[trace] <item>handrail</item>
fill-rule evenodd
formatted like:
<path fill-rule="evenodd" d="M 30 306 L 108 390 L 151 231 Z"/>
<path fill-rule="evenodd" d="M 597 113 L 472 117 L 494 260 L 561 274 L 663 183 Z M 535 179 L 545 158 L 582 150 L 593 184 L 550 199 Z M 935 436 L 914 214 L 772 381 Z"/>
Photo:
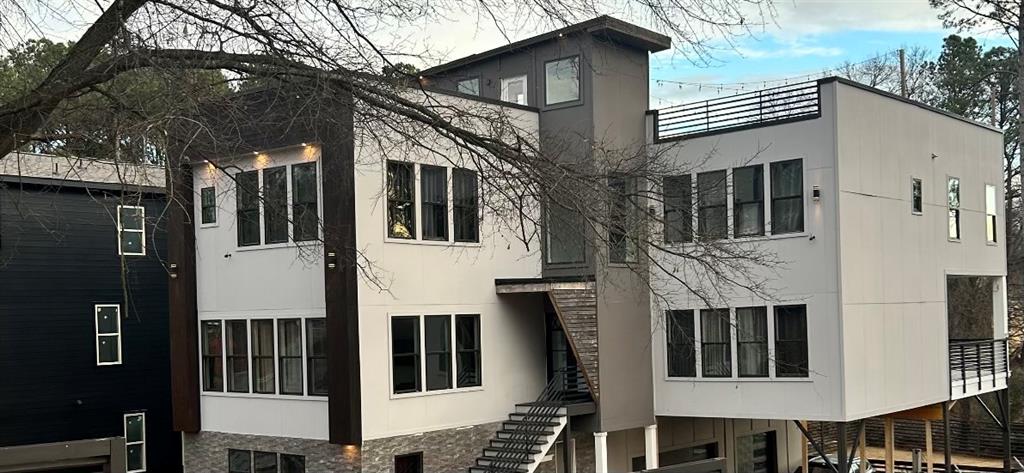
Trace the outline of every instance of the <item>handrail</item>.
<path fill-rule="evenodd" d="M 998 380 L 1008 374 L 1008 350 L 1006 337 L 1000 339 L 950 339 L 949 344 L 949 364 L 951 384 L 950 389 L 954 390 L 954 386 L 958 381 L 962 393 L 967 394 L 969 385 L 977 385 L 978 390 L 983 389 L 983 377 L 990 374 L 992 387 L 998 387 Z"/>

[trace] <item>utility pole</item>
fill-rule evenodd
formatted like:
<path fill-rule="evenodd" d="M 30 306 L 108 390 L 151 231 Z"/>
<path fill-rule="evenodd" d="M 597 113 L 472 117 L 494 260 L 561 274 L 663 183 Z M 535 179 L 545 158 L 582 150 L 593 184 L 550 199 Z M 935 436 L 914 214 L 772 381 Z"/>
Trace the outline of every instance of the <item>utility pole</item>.
<path fill-rule="evenodd" d="M 905 51 L 902 47 L 898 50 L 899 56 L 900 80 L 901 96 L 906 97 L 908 96 L 907 87 L 906 67 L 905 58 Z"/>

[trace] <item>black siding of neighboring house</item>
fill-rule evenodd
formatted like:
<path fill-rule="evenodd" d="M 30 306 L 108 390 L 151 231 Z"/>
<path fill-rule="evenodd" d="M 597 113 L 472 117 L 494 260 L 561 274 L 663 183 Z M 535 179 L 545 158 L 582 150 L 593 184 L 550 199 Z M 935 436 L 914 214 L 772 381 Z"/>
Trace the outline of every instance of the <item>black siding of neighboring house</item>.
<path fill-rule="evenodd" d="M 166 236 L 163 226 L 164 196 L 151 193 L 143 197 L 147 220 L 146 256 L 127 256 L 123 282 L 117 246 L 116 213 L 120 193 L 100 190 L 0 182 L 0 385 L 0 447 L 105 437 L 123 436 L 123 413 L 146 412 L 147 472 L 180 472 L 180 434 L 171 429 L 167 278 L 161 259 L 165 256 Z M 122 365 L 96 365 L 94 303 L 121 303 Z M 136 203 L 137 196 L 125 196 L 126 204 Z"/>

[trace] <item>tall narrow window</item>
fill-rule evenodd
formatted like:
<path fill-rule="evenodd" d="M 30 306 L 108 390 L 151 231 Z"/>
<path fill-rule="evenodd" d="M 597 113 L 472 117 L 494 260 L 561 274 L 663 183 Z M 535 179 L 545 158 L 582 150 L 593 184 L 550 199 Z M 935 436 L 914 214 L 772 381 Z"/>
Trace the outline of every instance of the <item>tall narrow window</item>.
<path fill-rule="evenodd" d="M 242 450 L 228 449 L 228 473 L 252 473 L 252 452 L 248 450 Z"/>
<path fill-rule="evenodd" d="M 144 207 L 138 206 L 118 206 L 118 245 L 120 255 L 145 255 L 145 211 Z"/>
<path fill-rule="evenodd" d="M 392 317 L 391 321 L 392 335 L 392 361 L 393 389 L 396 394 L 420 391 L 420 350 L 419 317 L 411 316 L 402 316 L 400 317 Z"/>
<path fill-rule="evenodd" d="M 268 168 L 263 170 L 264 231 L 266 243 L 283 243 L 288 241 L 288 217 L 287 194 L 287 167 L 280 167 Z"/>
<path fill-rule="evenodd" d="M 912 185 L 911 199 L 912 209 L 912 213 L 916 215 L 921 215 L 923 212 L 923 203 L 922 180 L 917 178 L 912 178 Z"/>
<path fill-rule="evenodd" d="M 278 331 L 280 383 L 280 394 L 303 395 L 302 352 L 302 330 L 301 319 L 278 319 Z"/>
<path fill-rule="evenodd" d="M 223 391 L 223 359 L 222 326 L 220 321 L 203 321 L 202 326 L 203 348 L 202 352 L 203 356 L 202 364 L 203 368 L 203 391 Z"/>
<path fill-rule="evenodd" d="M 480 315 L 456 315 L 456 322 L 457 380 L 457 388 L 479 386 L 482 384 L 481 373 Z"/>
<path fill-rule="evenodd" d="M 545 105 L 551 105 L 580 100 L 580 77 L 579 56 L 555 60 L 545 63 Z"/>
<path fill-rule="evenodd" d="M 305 473 L 305 457 L 300 455 L 284 454 L 280 454 L 280 473 Z"/>
<path fill-rule="evenodd" d="M 126 469 L 128 473 L 142 472 L 146 471 L 146 422 L 144 413 L 124 414 L 124 427 L 126 462 Z"/>
<path fill-rule="evenodd" d="M 720 239 L 727 237 L 727 201 L 726 170 L 701 173 L 697 175 L 698 200 L 698 232 L 701 237 L 707 239 Z"/>
<path fill-rule="evenodd" d="M 791 160 L 771 163 L 771 186 L 772 206 L 771 213 L 772 221 L 771 225 L 773 234 L 797 233 L 804 231 L 804 216 L 802 166 L 802 159 Z"/>
<path fill-rule="evenodd" d="M 582 263 L 585 259 L 584 222 L 582 216 L 574 210 L 566 207 L 561 202 L 550 202 L 546 207 L 546 259 L 549 264 Z"/>
<path fill-rule="evenodd" d="M 307 355 L 308 395 L 328 395 L 327 378 L 326 333 L 326 319 L 322 318 L 306 319 Z"/>
<path fill-rule="evenodd" d="M 253 461 L 254 473 L 278 473 L 278 459 L 276 453 L 271 452 L 253 451 Z"/>
<path fill-rule="evenodd" d="M 419 452 L 410 454 L 399 455 L 394 458 L 394 469 L 395 473 L 423 473 L 423 456 L 422 452 Z"/>
<path fill-rule="evenodd" d="M 454 239 L 458 242 L 479 242 L 479 237 L 478 180 L 476 171 L 456 168 L 453 172 L 453 209 Z"/>
<path fill-rule="evenodd" d="M 423 165 L 421 170 L 422 230 L 423 240 L 448 240 L 448 221 L 447 202 L 448 198 L 447 185 L 447 173 L 446 168 L 442 167 Z"/>
<path fill-rule="evenodd" d="M 995 185 L 985 185 L 986 209 L 986 228 L 987 242 L 992 243 L 996 243 L 997 239 L 997 191 Z"/>
<path fill-rule="evenodd" d="M 763 166 L 757 165 L 733 169 L 733 197 L 734 235 L 738 237 L 747 236 L 756 236 L 764 234 L 764 213 Z"/>
<path fill-rule="evenodd" d="M 807 377 L 809 372 L 808 361 L 806 305 L 795 305 L 793 306 L 775 306 L 775 351 L 776 377 Z"/>
<path fill-rule="evenodd" d="M 671 310 L 666 312 L 667 336 L 667 359 L 668 377 L 695 377 L 696 373 L 694 314 L 693 310 Z"/>
<path fill-rule="evenodd" d="M 686 175 L 665 177 L 663 184 L 664 208 L 664 235 L 666 243 L 683 243 L 692 241 L 692 192 L 691 175 Z"/>
<path fill-rule="evenodd" d="M 235 174 L 237 217 L 236 221 L 238 246 L 252 246 L 261 244 L 260 225 L 258 171 L 247 171 Z"/>
<path fill-rule="evenodd" d="M 416 238 L 415 225 L 415 207 L 414 196 L 415 192 L 414 169 L 413 164 L 393 161 L 387 161 L 388 201 L 388 237 L 393 238 L 412 239 Z"/>
<path fill-rule="evenodd" d="M 203 187 L 200 192 L 201 204 L 201 224 L 215 224 L 217 219 L 216 196 L 215 187 Z"/>
<path fill-rule="evenodd" d="M 700 311 L 701 321 L 702 373 L 704 377 L 730 377 L 732 372 L 731 367 L 731 330 L 729 309 L 705 309 Z"/>
<path fill-rule="evenodd" d="M 292 213 L 293 241 L 304 241 L 317 240 L 319 233 L 317 162 L 309 162 L 292 166 Z"/>
<path fill-rule="evenodd" d="M 273 320 L 250 320 L 252 337 L 252 372 L 253 393 L 275 394 L 274 357 L 274 329 Z"/>
<path fill-rule="evenodd" d="M 633 199 L 636 193 L 635 179 L 619 176 L 609 177 L 609 261 L 615 263 L 632 262 L 636 261 L 636 239 L 632 234 L 637 226 L 636 217 L 636 209 Z"/>
<path fill-rule="evenodd" d="M 96 342 L 97 365 L 112 365 L 121 363 L 120 306 L 109 304 L 98 304 L 94 306 L 95 312 Z"/>
<path fill-rule="evenodd" d="M 738 373 L 740 377 L 768 377 L 768 342 L 767 311 L 765 307 L 736 308 Z"/>
<path fill-rule="evenodd" d="M 225 322 L 226 328 L 226 357 L 228 373 L 228 392 L 249 392 L 248 376 L 248 333 L 246 320 L 230 320 Z"/>
<path fill-rule="evenodd" d="M 501 100 L 522 105 L 528 105 L 527 90 L 527 77 L 524 75 L 507 78 L 501 78 Z"/>
<path fill-rule="evenodd" d="M 426 391 L 448 389 L 452 388 L 451 379 L 451 318 L 447 315 L 436 315 L 424 317 L 424 329 L 425 335 L 424 340 L 426 375 Z"/>
<path fill-rule="evenodd" d="M 464 94 L 471 95 L 480 96 L 480 80 L 477 76 L 473 78 L 470 78 L 461 80 L 457 82 L 457 91 Z"/>
<path fill-rule="evenodd" d="M 952 240 L 960 240 L 961 236 L 960 211 L 960 186 L 959 179 L 955 177 L 949 177 L 947 185 L 948 205 L 948 238 Z"/>

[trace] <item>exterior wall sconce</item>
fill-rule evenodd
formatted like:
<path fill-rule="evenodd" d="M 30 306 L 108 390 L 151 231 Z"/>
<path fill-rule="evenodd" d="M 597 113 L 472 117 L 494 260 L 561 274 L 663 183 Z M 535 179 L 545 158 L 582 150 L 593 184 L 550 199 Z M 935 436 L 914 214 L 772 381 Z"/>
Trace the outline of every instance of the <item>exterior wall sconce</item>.
<path fill-rule="evenodd" d="M 818 202 L 821 200 L 821 190 L 819 186 L 816 185 L 812 187 L 812 197 L 813 201 Z"/>

